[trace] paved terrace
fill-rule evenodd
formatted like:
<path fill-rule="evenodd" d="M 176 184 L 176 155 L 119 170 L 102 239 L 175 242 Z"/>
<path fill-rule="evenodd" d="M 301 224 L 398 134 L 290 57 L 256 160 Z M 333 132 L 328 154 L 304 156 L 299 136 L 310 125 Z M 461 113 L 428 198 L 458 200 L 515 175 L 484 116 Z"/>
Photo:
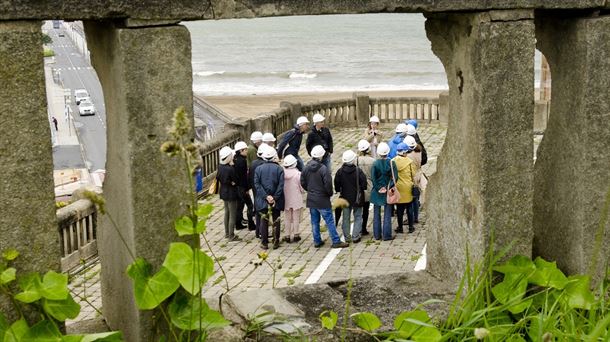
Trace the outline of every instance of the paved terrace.
<path fill-rule="evenodd" d="M 275 287 L 283 287 L 298 284 L 335 281 L 349 278 L 349 249 L 331 249 L 327 232 L 321 234 L 328 242 L 320 249 L 313 248 L 309 211 L 304 211 L 301 222 L 301 234 L 302 240 L 298 243 L 283 243 L 278 250 L 269 249 L 268 261 L 272 264 L 281 264 L 275 275 Z M 240 283 L 232 292 L 245 291 L 252 289 L 273 287 L 273 270 L 266 264 L 256 267 L 250 262 L 258 260 L 257 253 L 261 251 L 259 240 L 254 237 L 254 231 L 242 230 L 237 233 L 244 240 L 240 242 L 227 242 L 224 236 L 222 202 L 216 195 L 206 199 L 217 208 L 208 221 L 206 236 L 212 244 L 213 251 L 221 261 L 231 287 Z M 361 243 L 352 246 L 352 276 L 357 277 L 376 275 L 414 269 L 425 245 L 425 209 L 414 234 L 399 234 L 394 241 L 375 241 L 371 235 L 364 237 Z M 101 310 L 100 268 L 99 261 L 87 271 L 74 276 L 71 282 L 73 292 L 87 300 L 79 300 L 82 307 L 80 316 L 74 321 L 96 318 Z M 420 125 L 419 133 L 428 151 L 429 159 L 423 170 L 429 175 L 435 171 L 437 157 L 445 137 L 446 126 L 438 123 Z M 340 155 L 345 149 L 355 148 L 364 128 L 331 128 L 335 144 L 333 159 L 333 175 L 340 165 Z M 216 266 L 217 272 L 204 291 L 204 297 L 211 299 L 210 304 L 215 305 L 218 297 L 224 290 L 225 282 L 220 278 L 222 274 Z M 368 229 L 371 233 L 373 215 L 371 206 Z M 387 125 L 385 131 L 389 134 L 394 128 Z M 303 142 L 300 155 L 306 155 Z"/>

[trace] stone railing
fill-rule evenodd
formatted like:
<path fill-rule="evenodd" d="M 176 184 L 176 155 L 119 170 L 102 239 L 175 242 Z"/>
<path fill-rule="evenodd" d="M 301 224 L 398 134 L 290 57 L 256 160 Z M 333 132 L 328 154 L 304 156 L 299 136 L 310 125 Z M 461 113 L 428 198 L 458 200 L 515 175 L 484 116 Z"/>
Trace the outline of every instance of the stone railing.
<path fill-rule="evenodd" d="M 382 122 L 397 122 L 409 119 L 424 120 L 429 122 L 435 120 L 439 120 L 439 109 L 440 103 L 439 98 L 416 97 L 380 97 L 378 98 L 370 98 L 369 103 L 369 110 L 372 115 L 377 115 Z"/>
<path fill-rule="evenodd" d="M 81 264 L 81 260 L 85 260 L 97 255 L 97 211 L 95 206 L 90 200 L 81 199 L 57 211 L 58 229 L 62 254 L 61 263 L 62 271 L 66 272 Z"/>
<path fill-rule="evenodd" d="M 228 146 L 233 147 L 236 142 L 243 138 L 238 130 L 230 129 L 217 135 L 214 138 L 207 142 L 202 143 L 199 148 L 202 158 L 202 168 L 204 192 L 209 188 L 210 181 L 214 178 L 220 161 L 219 154 L 220 149 L 224 146 Z"/>
<path fill-rule="evenodd" d="M 313 114 L 318 113 L 324 115 L 328 123 L 332 124 L 341 123 L 356 122 L 356 99 L 343 99 L 341 100 L 325 101 L 303 104 L 301 107 L 301 111 L 302 115 L 312 118 Z"/>

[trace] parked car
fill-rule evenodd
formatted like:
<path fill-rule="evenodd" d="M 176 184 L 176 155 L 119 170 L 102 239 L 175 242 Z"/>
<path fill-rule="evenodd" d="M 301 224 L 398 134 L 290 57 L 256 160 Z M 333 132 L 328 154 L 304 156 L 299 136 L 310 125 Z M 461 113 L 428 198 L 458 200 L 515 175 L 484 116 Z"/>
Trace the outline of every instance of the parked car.
<path fill-rule="evenodd" d="M 81 100 L 78 106 L 78 108 L 80 116 L 91 115 L 95 115 L 95 107 L 93 103 L 91 102 L 89 98 L 88 98 Z"/>
<path fill-rule="evenodd" d="M 76 105 L 79 105 L 82 100 L 86 99 L 90 99 L 89 96 L 89 94 L 86 89 L 76 89 L 74 92 L 74 96 Z"/>

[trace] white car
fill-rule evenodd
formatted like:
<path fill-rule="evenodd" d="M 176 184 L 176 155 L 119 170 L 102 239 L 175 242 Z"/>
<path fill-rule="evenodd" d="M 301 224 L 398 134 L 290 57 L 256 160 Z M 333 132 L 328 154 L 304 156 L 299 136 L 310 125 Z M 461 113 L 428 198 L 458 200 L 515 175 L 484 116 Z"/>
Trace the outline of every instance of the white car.
<path fill-rule="evenodd" d="M 95 115 L 95 107 L 93 103 L 88 98 L 81 100 L 79 106 L 78 104 L 78 108 L 80 116 L 89 115 Z"/>
<path fill-rule="evenodd" d="M 89 99 L 89 94 L 86 89 L 76 89 L 74 92 L 74 96 L 76 105 L 79 105 L 81 101 L 85 99 Z"/>

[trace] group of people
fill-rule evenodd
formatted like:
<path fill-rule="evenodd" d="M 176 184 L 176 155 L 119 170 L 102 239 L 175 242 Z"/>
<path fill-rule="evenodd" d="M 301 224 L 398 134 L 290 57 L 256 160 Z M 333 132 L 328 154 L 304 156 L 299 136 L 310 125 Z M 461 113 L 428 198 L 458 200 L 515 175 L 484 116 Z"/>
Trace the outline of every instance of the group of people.
<path fill-rule="evenodd" d="M 251 145 L 239 140 L 233 147 L 225 146 L 219 152 L 220 162 L 216 178 L 220 188 L 218 192 L 224 203 L 224 219 L 225 237 L 230 241 L 241 241 L 234 231 L 247 228 L 255 231 L 255 236 L 261 240 L 261 248 L 268 249 L 270 240 L 277 249 L 282 241 L 289 243 L 301 241 L 299 224 L 304 207 L 309 209 L 314 247 L 318 248 L 324 245 L 320 229 L 321 220 L 325 221 L 332 248 L 342 248 L 361 241 L 363 235 L 368 235 L 367 224 L 371 203 L 373 207 L 373 237 L 377 240 L 392 240 L 392 216 L 397 218 L 396 233 L 404 233 L 406 224 L 408 233 L 413 233 L 419 216 L 420 196 L 428 181 L 420 168 L 427 163 L 427 153 L 417 133 L 417 120 L 409 120 L 396 126 L 395 133 L 386 143 L 378 116 L 372 116 L 362 139 L 357 143 L 357 153 L 349 149 L 342 153 L 342 165 L 332 178 L 333 139 L 331 132 L 325 125 L 325 117 L 318 113 L 313 115 L 313 125 L 310 130 L 310 121 L 304 116 L 298 118 L 294 128 L 284 134 L 276 150 L 276 139 L 272 133 L 253 132 L 250 137 Z M 299 154 L 304 134 L 308 134 L 305 147 L 310 159 L 306 165 Z M 284 213 L 284 237 L 280 238 L 280 215 Z M 342 241 L 337 228 L 342 217 Z M 340 195 L 331 201 L 335 193 Z M 246 218 L 242 217 L 246 207 Z"/>

